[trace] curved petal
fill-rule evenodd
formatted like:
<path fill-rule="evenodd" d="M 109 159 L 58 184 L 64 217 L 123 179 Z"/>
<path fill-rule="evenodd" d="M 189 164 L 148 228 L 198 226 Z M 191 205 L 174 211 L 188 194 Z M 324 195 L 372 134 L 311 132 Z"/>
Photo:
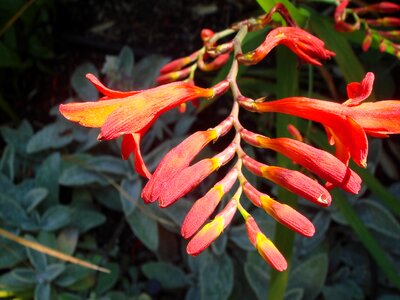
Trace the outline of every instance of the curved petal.
<path fill-rule="evenodd" d="M 96 89 L 104 95 L 111 99 L 116 98 L 122 98 L 137 94 L 141 92 L 142 91 L 135 91 L 123 92 L 110 89 L 103 85 L 98 78 L 94 75 L 90 73 L 86 73 L 86 77 L 96 88 Z"/>
<path fill-rule="evenodd" d="M 361 83 L 355 82 L 349 83 L 347 86 L 347 94 L 349 98 L 350 99 L 343 103 L 345 105 L 350 106 L 354 106 L 358 105 L 370 95 L 372 91 L 373 87 L 374 79 L 374 75 L 372 72 L 368 72 L 365 77 L 362 81 Z"/>

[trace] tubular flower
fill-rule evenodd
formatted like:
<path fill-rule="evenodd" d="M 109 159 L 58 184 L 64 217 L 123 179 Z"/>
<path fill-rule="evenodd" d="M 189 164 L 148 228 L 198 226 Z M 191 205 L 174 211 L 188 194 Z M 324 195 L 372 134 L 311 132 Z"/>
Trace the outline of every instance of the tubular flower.
<path fill-rule="evenodd" d="M 88 102 L 61 104 L 59 108 L 61 114 L 69 120 L 80 124 L 87 127 L 102 128 L 98 140 L 110 140 L 125 135 L 129 135 L 125 139 L 122 151 L 124 159 L 128 157 L 130 152 L 134 152 L 137 159 L 136 166 L 137 171 L 148 178 L 150 174 L 145 165 L 141 156 L 139 147 L 140 139 L 148 129 L 162 113 L 181 104 L 201 97 L 210 98 L 216 94 L 216 90 L 212 88 L 206 89 L 184 82 L 177 82 L 138 92 L 119 92 L 108 89 L 101 84 L 93 75 L 89 74 L 88 77 L 100 91 L 106 95 L 106 100 L 94 102 Z M 221 91 L 221 87 L 216 88 Z"/>
<path fill-rule="evenodd" d="M 299 141 L 287 138 L 276 138 L 272 139 L 262 135 L 251 133 L 250 131 L 243 129 L 241 134 L 245 141 L 254 146 L 274 150 L 284 155 L 317 175 L 323 179 L 344 190 L 355 194 L 358 193 L 361 187 L 361 179 L 358 175 L 342 162 L 334 156 L 328 152 L 321 150 Z"/>
<path fill-rule="evenodd" d="M 217 169 L 231 160 L 235 153 L 236 144 L 232 143 L 225 150 L 211 158 L 204 159 L 184 169 L 173 178 L 171 178 L 167 186 L 163 188 L 155 199 L 159 201 L 159 207 L 166 207 L 172 204 L 195 188 L 208 176 Z"/>
<path fill-rule="evenodd" d="M 237 208 L 237 203 L 236 199 L 231 199 L 222 211 L 218 213 L 214 219 L 203 227 L 190 241 L 187 246 L 187 253 L 191 255 L 197 255 L 207 248 L 212 242 L 218 238 L 226 227 L 230 224 L 233 217 L 236 212 Z"/>
<path fill-rule="evenodd" d="M 207 144 L 221 136 L 225 135 L 232 127 L 233 117 L 229 117 L 213 129 L 210 129 L 206 131 L 197 131 L 167 153 L 157 167 L 153 175 L 147 183 L 142 192 L 142 197 L 146 203 L 157 201 L 160 197 L 162 191 L 168 187 L 171 181 L 175 178 L 185 169 L 189 167 L 189 165 L 194 158 Z"/>
<path fill-rule="evenodd" d="M 242 157 L 244 166 L 255 175 L 263 177 L 288 190 L 316 204 L 323 206 L 329 206 L 331 202 L 331 196 L 327 190 L 316 181 L 297 171 L 286 169 L 281 167 L 264 165 L 246 155 Z"/>
<path fill-rule="evenodd" d="M 283 256 L 276 247 L 271 240 L 270 240 L 262 233 L 254 219 L 250 214 L 245 217 L 245 222 L 248 236 L 250 241 L 252 244 L 263 258 L 267 262 L 275 269 L 278 271 L 283 271 L 287 269 L 287 262 Z"/>
<path fill-rule="evenodd" d="M 315 65 L 320 66 L 321 64 L 319 60 L 325 60 L 330 58 L 336 54 L 324 48 L 324 42 L 307 32 L 297 27 L 278 27 L 280 28 L 273 29 L 267 36 L 264 42 L 254 50 L 237 56 L 238 61 L 246 65 L 251 65 L 256 64 L 262 60 L 270 51 L 278 45 L 282 44 L 289 48 L 300 58 L 306 62 Z"/>
<path fill-rule="evenodd" d="M 327 128 L 327 132 L 332 136 L 332 140 L 336 145 L 336 156 L 347 165 L 350 155 L 358 165 L 365 167 L 368 150 L 368 145 L 365 133 L 374 136 L 384 137 L 390 134 L 400 133 L 400 101 L 394 100 L 384 100 L 376 102 L 370 102 L 360 103 L 370 94 L 370 90 L 373 80 L 373 73 L 368 73 L 364 80 L 360 83 L 352 83 L 348 86 L 349 96 L 350 99 L 342 104 L 321 100 L 303 97 L 291 97 L 273 101 L 260 103 L 254 102 L 242 102 L 241 105 L 250 110 L 261 112 L 276 112 L 289 114 L 321 123 Z"/>
<path fill-rule="evenodd" d="M 201 198 L 196 201 L 186 216 L 181 229 L 181 233 L 184 238 L 190 238 L 204 223 L 211 215 L 214 211 L 224 195 L 226 193 L 231 189 L 237 178 L 238 172 L 236 168 L 232 168 L 222 180 L 217 183 Z"/>
<path fill-rule="evenodd" d="M 310 237 L 314 235 L 315 231 L 314 225 L 305 217 L 288 205 L 282 204 L 276 201 L 267 195 L 260 192 L 249 183 L 246 181 L 243 185 L 243 190 L 247 197 L 254 203 L 260 203 L 260 205 L 269 215 L 282 224 L 292 230 L 307 237 Z"/>

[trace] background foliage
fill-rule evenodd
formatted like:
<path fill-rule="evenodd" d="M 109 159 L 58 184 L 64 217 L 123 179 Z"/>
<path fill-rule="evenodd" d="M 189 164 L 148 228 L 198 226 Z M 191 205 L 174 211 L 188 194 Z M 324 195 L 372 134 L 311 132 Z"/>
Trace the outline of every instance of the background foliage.
<path fill-rule="evenodd" d="M 55 107 L 50 112 L 49 122 L 32 118 L 1 125 L 0 196 L 0 226 L 8 231 L 110 269 L 111 274 L 104 274 L 60 261 L 0 237 L 0 298 L 75 300 L 80 299 L 266 299 L 271 293 L 271 270 L 262 260 L 248 241 L 244 225 L 235 221 L 209 250 L 197 257 L 186 256 L 185 242 L 179 235 L 181 223 L 192 202 L 208 189 L 204 187 L 167 209 L 160 209 L 155 205 L 144 205 L 139 195 L 144 182 L 132 171 L 132 161 L 121 161 L 119 143 L 98 143 L 96 139 L 98 132 L 76 126 L 62 118 Z M 358 196 L 335 194 L 333 207 L 322 210 L 299 198 L 297 207 L 314 222 L 317 232 L 312 239 L 295 236 L 292 263 L 284 295 L 284 299 L 396 299 L 400 291 L 397 277 L 400 271 L 400 210 L 399 137 L 389 140 L 371 141 L 368 171 L 359 170 L 367 187 Z M 282 63 L 292 62 L 286 52 L 278 53 L 277 59 L 271 59 L 257 68 L 241 69 L 239 84 L 247 95 L 255 98 L 260 96 L 277 97 L 283 92 L 295 90 L 301 94 L 343 100 L 345 82 L 360 80 L 366 70 L 376 72 L 375 94 L 377 98 L 399 98 L 395 76 L 399 69 L 398 59 L 373 49 L 366 53 L 360 53 L 361 39 L 355 35 L 345 35 L 335 32 L 327 15 L 331 12 L 326 4 L 319 4 L 321 9 L 316 12 L 304 6 L 302 10 L 292 9 L 335 53 L 337 59 L 321 69 L 291 63 L 285 70 Z M 0 50 L 11 58 L 0 54 L 1 87 L 13 86 L 17 92 L 21 76 L 33 68 L 48 72 L 42 63 L 52 57 L 52 46 L 46 35 L 51 36 L 51 23 L 48 18 L 52 5 L 52 1 L 38 1 L 19 23 L 0 38 Z M 148 88 L 153 85 L 159 68 L 169 60 L 159 55 L 136 58 L 131 48 L 124 46 L 118 55 L 106 55 L 103 62 L 81 64 L 72 72 L 69 83 L 76 98 L 88 100 L 97 99 L 98 93 L 83 77 L 88 72 L 101 76 L 110 87 L 123 90 Z M 211 105 L 198 112 L 191 105 L 185 115 L 173 110 L 162 117 L 148 133 L 141 146 L 151 170 L 170 148 L 195 129 L 212 127 L 230 110 L 222 105 Z M 246 121 L 261 132 L 272 132 L 276 130 L 275 120 L 269 117 L 245 115 Z M 328 147 L 318 128 L 305 123 L 299 124 L 308 139 L 319 146 Z M 272 234 L 276 226 L 275 221 L 259 210 L 254 210 L 253 214 L 261 228 Z M 17 113 L 20 103 L 3 101 L 2 111 L 11 118 L 18 119 Z M 15 14 L 24 1 L 3 1 L 1 5 Z M 264 38 L 256 33 L 247 40 L 245 47 L 252 48 Z M 28 50 L 15 43 L 27 42 L 26 33 L 33 39 Z M 209 85 L 212 79 L 204 76 L 199 79 Z M 263 186 L 276 194 L 275 186 Z M 44 27 L 31 26 L 39 20 Z M 14 85 L 5 84 L 3 80 L 15 81 Z M 264 9 L 269 1 L 259 1 Z M 214 76 L 221 77 L 226 70 L 222 70 Z M 43 47 L 36 56 L 35 47 Z M 292 76 L 298 84 L 286 80 Z M 25 33 L 30 28 L 35 28 L 34 32 Z M 14 61 L 19 64 L 3 65 Z"/>

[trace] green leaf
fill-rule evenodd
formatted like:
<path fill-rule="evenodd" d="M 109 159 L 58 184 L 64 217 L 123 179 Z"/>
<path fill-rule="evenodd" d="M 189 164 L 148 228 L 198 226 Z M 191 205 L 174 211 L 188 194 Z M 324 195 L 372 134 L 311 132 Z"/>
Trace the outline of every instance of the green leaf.
<path fill-rule="evenodd" d="M 0 194 L 0 216 L 3 221 L 7 223 L 12 225 L 19 226 L 23 223 L 27 223 L 29 221 L 27 215 L 21 206 L 13 199 L 3 194 Z"/>
<path fill-rule="evenodd" d="M 137 206 L 138 200 L 139 200 L 142 187 L 141 181 L 137 179 L 135 180 L 130 180 L 124 179 L 121 184 L 120 198 L 121 200 L 122 206 L 125 216 L 128 216 L 133 213 Z"/>
<path fill-rule="evenodd" d="M 118 62 L 117 71 L 123 73 L 121 74 L 127 77 L 131 77 L 132 75 L 133 68 L 134 64 L 134 54 L 131 48 L 127 46 L 124 46 L 121 50 L 118 57 Z"/>
<path fill-rule="evenodd" d="M 139 209 L 135 209 L 129 216 L 125 216 L 132 230 L 138 238 L 147 247 L 152 251 L 156 251 L 158 247 L 158 225 L 156 221 L 145 214 Z"/>
<path fill-rule="evenodd" d="M 35 178 L 36 184 L 38 186 L 46 188 L 48 192 L 48 195 L 44 202 L 49 205 L 53 205 L 59 203 L 59 183 L 58 183 L 61 172 L 60 165 L 61 167 L 61 158 L 59 153 L 53 153 L 45 159 L 37 170 Z"/>
<path fill-rule="evenodd" d="M 53 263 L 55 264 L 48 265 L 45 270 L 45 271 L 40 274 L 40 276 L 46 280 L 48 282 L 50 282 L 57 278 L 62 272 L 64 272 L 66 267 L 65 266 L 63 263 Z"/>
<path fill-rule="evenodd" d="M 214 300 L 221 300 L 228 299 L 233 289 L 234 277 L 234 271 L 233 264 L 229 256 L 225 254 L 221 256 L 211 256 L 211 258 L 205 266 L 200 270 L 199 279 L 199 286 L 201 294 L 201 299 Z"/>
<path fill-rule="evenodd" d="M 15 276 L 15 279 L 20 281 L 22 282 L 31 283 L 29 284 L 35 283 L 38 281 L 38 277 L 36 272 L 34 270 L 27 268 L 17 268 L 13 270 L 12 269 L 11 273 L 14 278 Z"/>
<path fill-rule="evenodd" d="M 92 170 L 102 173 L 107 173 L 111 174 L 116 175 L 126 176 L 129 170 L 129 167 L 125 160 L 122 160 L 119 156 L 118 158 L 113 156 L 105 155 L 100 155 L 102 156 L 97 156 L 90 158 L 87 162 L 88 167 Z"/>
<path fill-rule="evenodd" d="M 0 241 L 0 269 L 6 269 L 11 268 L 20 262 L 26 259 L 26 252 L 24 247 L 12 241 L 1 238 Z"/>
<path fill-rule="evenodd" d="M 97 282 L 95 287 L 95 291 L 97 295 L 101 295 L 110 290 L 114 287 L 120 278 L 120 269 L 118 264 L 114 263 L 108 263 L 103 266 L 111 271 L 109 274 L 105 273 L 100 273 L 97 279 Z"/>
<path fill-rule="evenodd" d="M 289 288 L 302 288 L 304 291 L 304 299 L 314 299 L 320 294 L 325 282 L 327 274 L 328 268 L 328 259 L 327 254 L 323 253 L 314 256 L 303 262 L 294 269 L 290 275 L 289 284 Z M 308 276 L 304 276 L 305 273 Z"/>
<path fill-rule="evenodd" d="M 34 293 L 34 300 L 50 300 L 50 293 L 51 289 L 50 288 L 50 284 L 46 282 L 42 282 L 37 285 L 36 286 Z"/>
<path fill-rule="evenodd" d="M 364 299 L 365 297 L 362 290 L 355 282 L 351 280 L 347 280 L 333 285 L 325 286 L 323 289 L 323 295 L 325 300 L 334 300 L 338 299 L 345 300 L 354 300 L 352 299 L 359 300 Z"/>
<path fill-rule="evenodd" d="M 285 300 L 301 300 L 303 299 L 304 291 L 302 288 L 295 288 L 290 290 L 285 293 Z"/>
<path fill-rule="evenodd" d="M 73 88 L 78 95 L 82 100 L 96 100 L 99 98 L 99 94 L 96 88 L 91 84 L 89 80 L 87 80 L 85 76 L 87 73 L 91 73 L 98 77 L 98 72 L 96 68 L 93 64 L 89 63 L 84 63 L 77 67 L 74 71 L 71 77 L 71 84 Z"/>
<path fill-rule="evenodd" d="M 150 262 L 142 265 L 141 269 L 145 276 L 150 279 L 154 279 L 160 282 L 161 286 L 166 289 L 178 289 L 187 286 L 189 282 L 187 277 L 185 273 L 179 268 L 169 263 L 159 262 Z"/>
<path fill-rule="evenodd" d="M 48 194 L 48 190 L 40 187 L 38 188 L 31 189 L 28 193 L 26 193 L 22 201 L 22 205 L 27 208 L 26 209 L 28 213 L 32 211 L 46 198 Z"/>
<path fill-rule="evenodd" d="M 368 199 L 360 199 L 354 207 L 366 227 L 374 230 L 391 238 L 400 239 L 400 224 L 392 214 L 384 207 L 376 201 Z"/>
<path fill-rule="evenodd" d="M 79 230 L 75 228 L 66 228 L 61 231 L 57 238 L 57 241 L 58 249 L 62 252 L 66 254 L 71 255 L 74 253 L 78 242 L 79 234 Z"/>
<path fill-rule="evenodd" d="M 347 200 L 339 191 L 333 190 L 332 193 L 335 200 L 335 204 L 340 210 L 345 217 L 350 226 L 351 226 L 359 238 L 378 265 L 392 283 L 398 288 L 400 288 L 400 277 L 397 272 L 393 264 L 388 257 L 387 253 L 385 252 L 376 240 L 371 234 L 365 226 L 355 211 L 353 207 L 349 204 Z"/>
<path fill-rule="evenodd" d="M 29 260 L 32 265 L 38 272 L 44 272 L 47 266 L 47 259 L 46 255 L 42 253 L 37 251 L 30 248 L 26 248 L 27 253 Z M 25 238 L 35 241 L 33 238 L 27 237 Z"/>
<path fill-rule="evenodd" d="M 27 144 L 27 153 L 31 154 L 34 153 L 49 149 L 56 149 L 61 148 L 67 145 L 73 141 L 73 136 L 70 134 L 65 135 L 63 132 L 66 128 L 61 127 L 59 123 L 53 123 L 43 128 L 33 135 L 29 140 Z"/>
<path fill-rule="evenodd" d="M 13 180 L 14 178 L 15 172 L 14 168 L 15 162 L 15 150 L 13 146 L 11 145 L 7 145 L 4 149 L 0 162 L 0 170 L 3 174 L 0 173 L 0 176 L 7 175 L 9 179 Z"/>
<path fill-rule="evenodd" d="M 24 65 L 23 64 L 20 58 L 14 50 L 8 48 L 4 43 L 0 41 L 0 68 L 20 68 Z"/>
<path fill-rule="evenodd" d="M 43 230 L 50 231 L 54 231 L 59 229 L 65 226 L 70 223 L 71 219 L 71 210 L 66 206 L 61 205 L 57 205 L 49 208 L 43 215 L 40 222 L 40 225 Z"/>
<path fill-rule="evenodd" d="M 16 152 L 20 154 L 26 154 L 26 148 L 27 142 L 33 134 L 33 130 L 31 125 L 28 121 L 24 120 L 17 129 L 12 129 L 8 127 L 4 127 L 0 128 L 0 130 L 1 134 L 8 145 L 12 145 Z"/>
<path fill-rule="evenodd" d="M 58 295 L 57 300 L 82 300 L 82 297 L 80 296 L 69 293 L 61 293 L 59 294 Z"/>
<path fill-rule="evenodd" d="M 265 265 L 258 265 L 254 264 L 249 261 L 247 261 L 244 266 L 244 271 L 247 279 L 252 289 L 256 295 L 258 300 L 262 300 L 267 299 L 268 290 L 268 286 L 267 284 L 270 278 Z"/>
<path fill-rule="evenodd" d="M 74 210 L 73 208 L 70 218 L 71 218 L 71 222 L 70 223 L 72 227 L 78 228 L 81 233 L 85 232 L 93 228 L 102 224 L 106 221 L 106 217 L 102 214 L 99 212 L 92 210 L 76 208 Z"/>
<path fill-rule="evenodd" d="M 119 194 L 117 190 L 113 187 L 109 186 L 105 187 L 99 187 L 91 188 L 91 192 L 96 200 L 106 207 L 112 210 L 120 212 L 122 211 L 122 207 L 121 202 L 117 199 L 119 199 Z"/>
<path fill-rule="evenodd" d="M 156 77 L 159 75 L 159 70 L 169 61 L 165 57 L 158 55 L 148 55 L 142 59 L 134 66 L 132 80 L 135 84 L 135 89 L 145 89 L 150 87 L 154 85 Z"/>
<path fill-rule="evenodd" d="M 101 185 L 105 185 L 108 183 L 101 174 L 95 173 L 89 170 L 87 170 L 79 166 L 73 166 L 64 170 L 61 175 L 59 179 L 59 183 L 66 186 L 82 186 L 97 183 Z"/>

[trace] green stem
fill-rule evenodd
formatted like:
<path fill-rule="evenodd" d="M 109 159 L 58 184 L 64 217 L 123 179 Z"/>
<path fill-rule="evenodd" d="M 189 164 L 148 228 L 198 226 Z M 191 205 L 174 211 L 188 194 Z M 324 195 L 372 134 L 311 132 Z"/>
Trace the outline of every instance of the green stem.
<path fill-rule="evenodd" d="M 287 287 L 289 277 L 289 273 L 292 257 L 293 247 L 295 235 L 292 231 L 279 224 L 277 224 L 274 243 L 288 261 L 288 270 L 283 272 L 271 271 L 271 279 L 268 292 L 268 299 L 272 299 L 277 300 L 284 299 L 285 292 Z M 277 98 L 296 95 L 298 87 L 298 79 L 297 58 L 287 48 L 277 48 Z M 285 115 L 277 115 L 277 137 L 288 136 L 287 125 L 290 123 L 296 126 L 297 119 L 291 116 Z M 284 203 L 293 207 L 296 205 L 297 196 L 279 187 L 278 192 L 278 198 L 281 203 Z M 281 167 L 288 167 L 293 168 L 291 161 L 281 155 L 277 155 L 277 164 Z"/>

